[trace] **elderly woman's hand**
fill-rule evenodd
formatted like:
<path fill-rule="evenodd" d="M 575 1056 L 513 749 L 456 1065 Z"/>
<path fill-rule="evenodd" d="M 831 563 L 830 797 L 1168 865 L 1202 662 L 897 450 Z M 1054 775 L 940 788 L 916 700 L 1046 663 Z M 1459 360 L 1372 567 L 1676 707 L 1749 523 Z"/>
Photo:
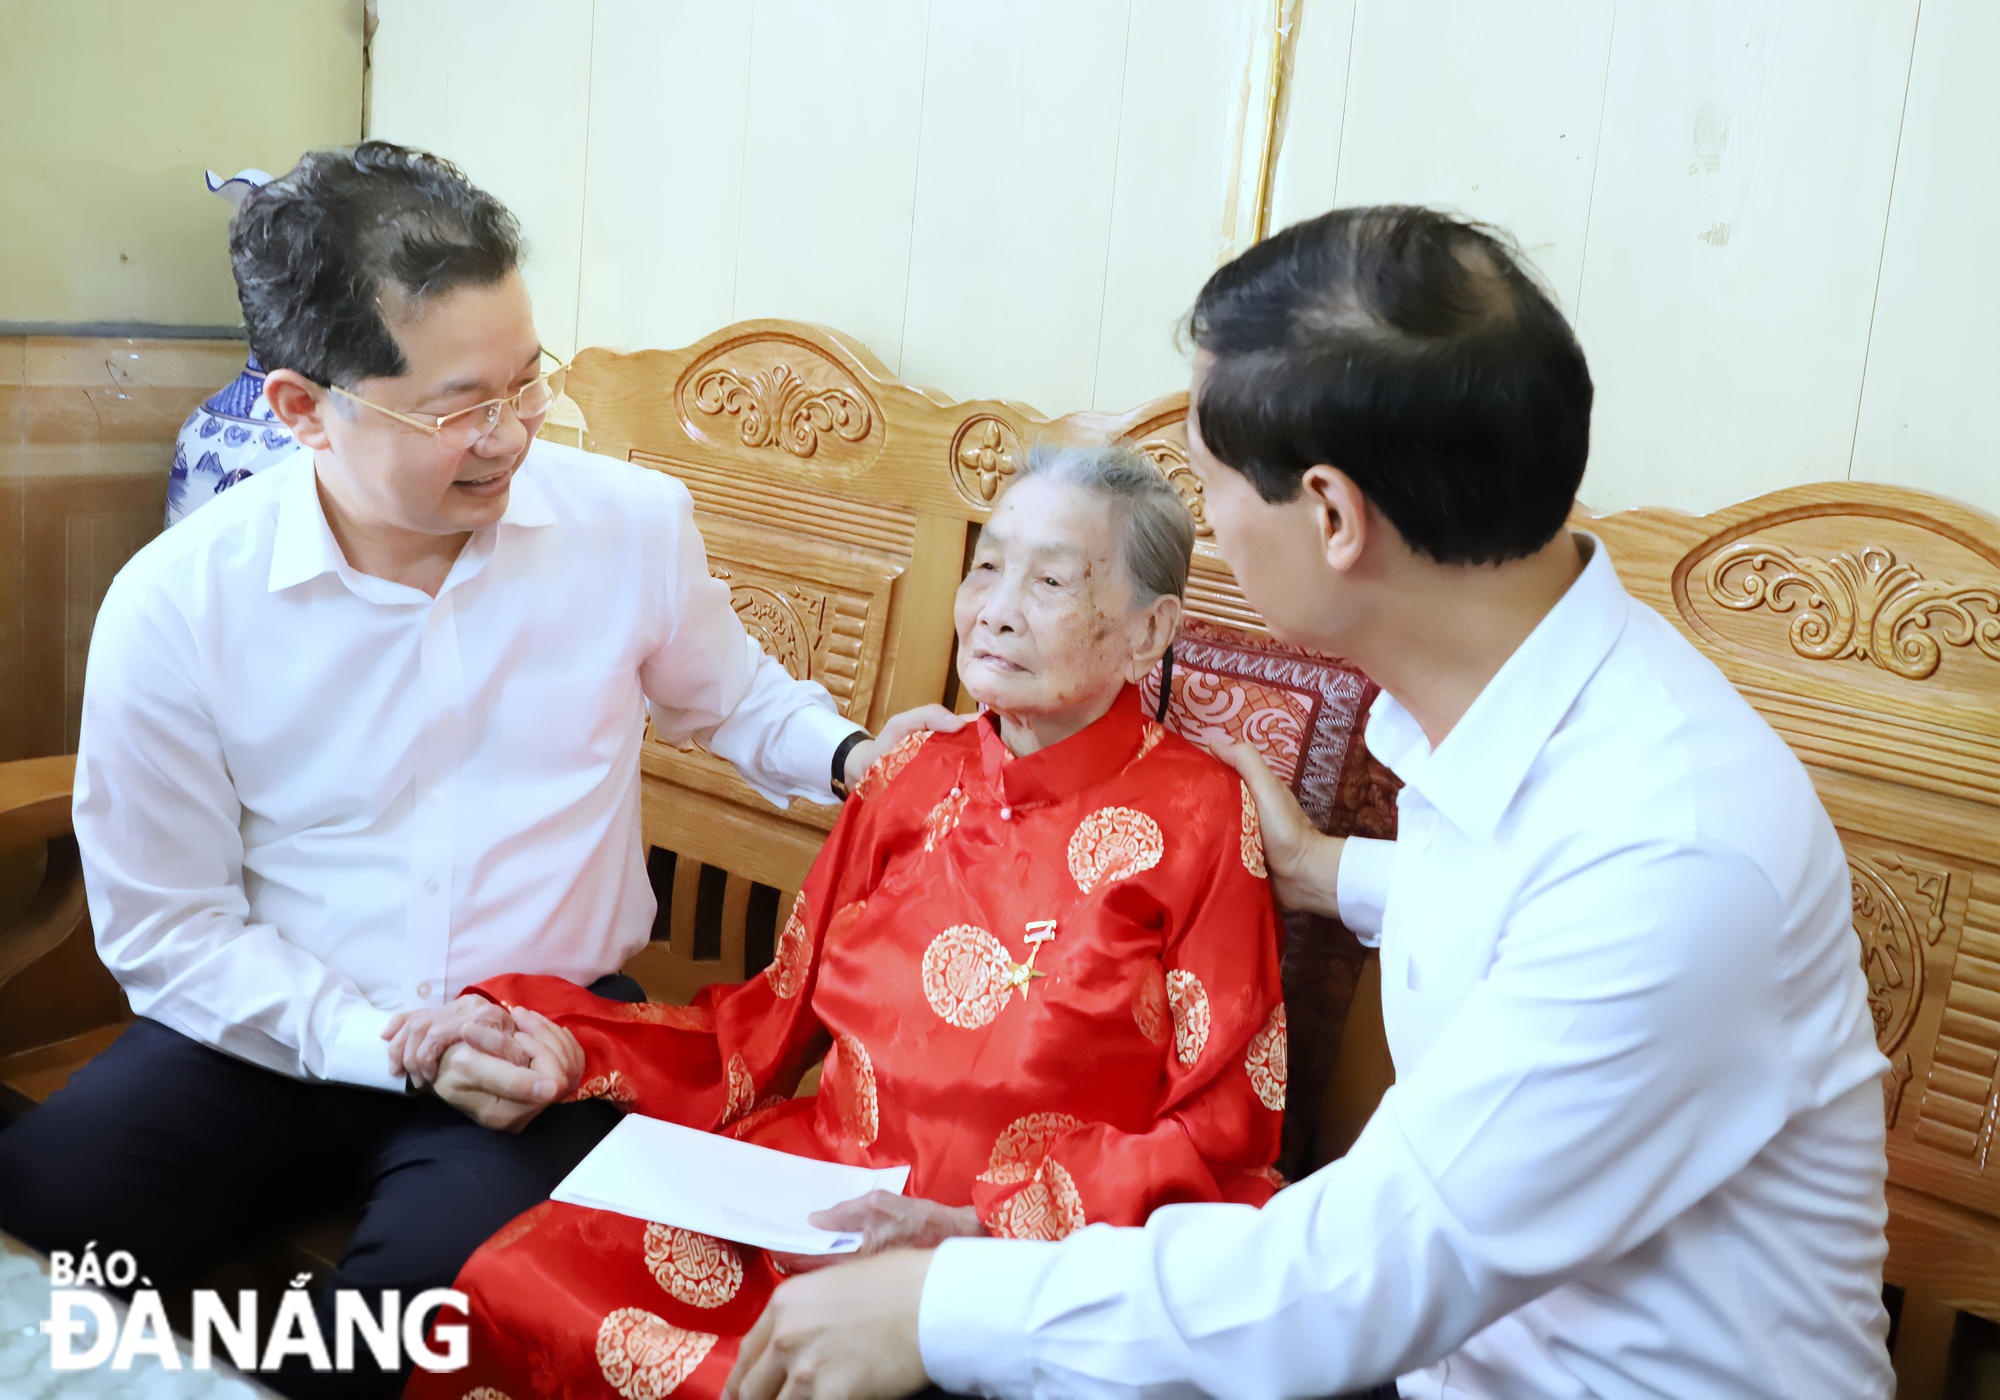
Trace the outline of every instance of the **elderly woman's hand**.
<path fill-rule="evenodd" d="M 953 1208 L 931 1201 L 879 1190 L 810 1215 L 807 1222 L 820 1229 L 863 1234 L 863 1242 L 856 1252 L 827 1255 L 791 1255 L 773 1251 L 768 1253 L 782 1273 L 805 1273 L 896 1249 L 929 1249 L 955 1236 L 983 1236 L 986 1232 L 972 1207 Z"/>
<path fill-rule="evenodd" d="M 392 1072 L 406 1074 L 412 1087 L 421 1088 L 436 1080 L 440 1058 L 450 1046 L 466 1040 L 485 1053 L 522 1067 L 530 1063 L 530 1054 L 514 1039 L 517 1026 L 507 1009 L 479 995 L 464 994 L 441 1008 L 425 1008 L 396 1014 L 384 1030 Z"/>
<path fill-rule="evenodd" d="M 887 721 L 879 735 L 854 746 L 846 757 L 844 780 L 850 788 L 859 782 L 870 766 L 897 744 L 912 734 L 925 730 L 948 733 L 955 732 L 973 719 L 973 715 L 956 713 L 938 704 L 929 704 L 903 711 Z"/>
<path fill-rule="evenodd" d="M 1277 900 L 1283 908 L 1338 916 L 1336 885 L 1344 838 L 1329 837 L 1317 831 L 1289 789 L 1273 773 L 1255 747 L 1242 741 L 1217 741 L 1209 745 L 1213 754 L 1238 772 L 1247 785 L 1257 809 L 1267 869 Z"/>

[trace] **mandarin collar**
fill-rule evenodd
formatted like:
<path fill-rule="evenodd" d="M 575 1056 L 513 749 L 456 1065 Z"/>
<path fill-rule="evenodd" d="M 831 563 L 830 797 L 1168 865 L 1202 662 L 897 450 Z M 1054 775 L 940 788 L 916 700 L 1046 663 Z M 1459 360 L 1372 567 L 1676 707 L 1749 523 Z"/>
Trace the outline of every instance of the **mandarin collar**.
<path fill-rule="evenodd" d="M 1023 756 L 1013 756 L 999 737 L 997 717 L 983 713 L 978 720 L 981 763 L 988 782 L 1011 809 L 1054 804 L 1112 778 L 1132 760 L 1142 738 L 1145 724 L 1138 687 L 1128 682 L 1104 716 L 1073 735 L 1045 749 Z"/>
<path fill-rule="evenodd" d="M 1466 835 L 1489 840 L 1526 779 L 1528 772 L 1622 634 L 1633 607 L 1600 540 L 1584 531 L 1573 533 L 1588 556 L 1579 577 L 1500 668 L 1439 746 L 1432 749 L 1414 718 L 1385 690 L 1372 706 L 1365 740 L 1371 752 Z"/>

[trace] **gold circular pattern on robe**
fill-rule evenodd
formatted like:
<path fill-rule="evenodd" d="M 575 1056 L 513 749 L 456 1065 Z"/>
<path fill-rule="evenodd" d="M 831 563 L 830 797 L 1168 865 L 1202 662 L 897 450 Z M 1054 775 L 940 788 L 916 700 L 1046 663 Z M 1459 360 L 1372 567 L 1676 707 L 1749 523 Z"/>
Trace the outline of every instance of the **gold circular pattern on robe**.
<path fill-rule="evenodd" d="M 668 1295 L 687 1305 L 703 1308 L 716 1308 L 734 1299 L 743 1283 L 744 1268 L 739 1254 L 730 1244 L 700 1233 L 658 1223 L 648 1223 L 644 1238 L 645 1265 Z"/>
<path fill-rule="evenodd" d="M 864 1045 L 851 1034 L 836 1035 L 832 1053 L 822 1078 L 822 1092 L 832 1092 L 843 1131 L 850 1140 L 863 1147 L 871 1145 L 879 1133 L 879 1105 L 872 1062 Z"/>
<path fill-rule="evenodd" d="M 1068 859 L 1070 874 L 1085 895 L 1112 882 L 1136 875 L 1157 866 L 1163 854 L 1163 838 L 1157 823 L 1143 812 L 1123 807 L 1107 807 L 1094 812 L 1080 824 L 1069 842 Z"/>
<path fill-rule="evenodd" d="M 1135 1023 L 1146 1040 L 1155 1045 L 1164 1045 L 1171 1035 L 1171 1022 L 1164 971 L 1158 963 L 1149 961 L 1133 988 L 1131 1002 Z"/>
<path fill-rule="evenodd" d="M 975 926 L 961 924 L 947 929 L 935 938 L 926 949 L 921 962 L 922 985 L 929 1005 L 942 1020 L 961 1029 L 978 1029 L 993 1021 L 1004 1006 L 1010 985 L 1007 978 L 1014 963 L 1007 949 L 993 934 Z"/>
<path fill-rule="evenodd" d="M 875 761 L 851 791 L 851 795 L 866 800 L 871 800 L 882 793 L 886 788 L 916 756 L 921 746 L 932 737 L 933 730 L 920 730 L 903 739 Z"/>
<path fill-rule="evenodd" d="M 931 852 L 949 836 L 959 823 L 966 803 L 966 796 L 960 788 L 954 787 L 949 794 L 934 806 L 925 818 L 923 848 L 926 853 Z"/>
<path fill-rule="evenodd" d="M 624 1078 L 621 1072 L 615 1070 L 606 1074 L 594 1076 L 584 1081 L 572 1095 L 570 1101 L 575 1102 L 593 1099 L 602 1099 L 621 1105 L 627 1105 L 637 1102 L 637 1092 Z"/>
<path fill-rule="evenodd" d="M 795 998 L 804 987 L 811 964 L 811 942 L 808 930 L 808 894 L 801 889 L 777 942 L 772 963 L 765 973 L 774 994 L 783 999 Z"/>
<path fill-rule="evenodd" d="M 1058 1161 L 1046 1160 L 1028 1183 L 999 1207 L 987 1224 L 993 1235 L 1006 1238 L 1051 1241 L 1061 1239 L 1086 1225 L 1085 1216 L 1079 1193 L 1070 1174 Z"/>
<path fill-rule="evenodd" d="M 979 1174 L 979 1180 L 1002 1185 L 1029 1180 L 1047 1159 L 1054 1144 L 1061 1137 L 1083 1126 L 1082 1120 L 1061 1112 L 1040 1112 L 1016 1119 L 997 1138 L 990 1154 L 988 1168 Z"/>
<path fill-rule="evenodd" d="M 740 1053 L 732 1053 L 726 1065 L 728 1093 L 721 1125 L 726 1126 L 738 1120 L 748 1113 L 755 1103 L 756 1087 L 748 1066 Z"/>
<path fill-rule="evenodd" d="M 1174 1026 L 1176 1055 L 1183 1067 L 1192 1067 L 1205 1047 L 1210 1031 L 1211 1016 L 1208 994 L 1197 976 L 1189 971 L 1177 969 L 1166 974 L 1167 998 Z"/>
<path fill-rule="evenodd" d="M 719 1339 L 712 1334 L 678 1328 L 644 1309 L 620 1308 L 607 1315 L 600 1326 L 597 1341 L 597 1359 L 604 1378 L 626 1400 L 659 1400 L 675 1391 L 707 1356 Z"/>
<path fill-rule="evenodd" d="M 709 1031 L 713 1029 L 713 1018 L 711 1013 L 703 1009 L 648 1001 L 641 1003 L 617 1003 L 607 1010 L 614 1019 L 695 1031 Z"/>
<path fill-rule="evenodd" d="M 1288 1045 L 1285 1008 L 1281 1003 L 1272 1012 L 1264 1027 L 1250 1040 L 1246 1053 L 1245 1067 L 1258 1098 L 1269 1110 L 1283 1111 L 1287 1079 Z"/>
<path fill-rule="evenodd" d="M 1164 726 L 1156 721 L 1149 720 L 1144 723 L 1141 740 L 1132 762 L 1142 760 L 1157 747 L 1165 736 L 1166 731 Z"/>
<path fill-rule="evenodd" d="M 465 1393 L 461 1400 L 511 1400 L 510 1396 L 494 1387 L 481 1386 Z"/>
<path fill-rule="evenodd" d="M 1262 845 L 1260 824 L 1256 806 L 1247 782 L 1240 782 L 1241 794 L 1241 839 L 1240 852 L 1243 865 L 1252 876 L 1266 879 L 1268 874 Z"/>

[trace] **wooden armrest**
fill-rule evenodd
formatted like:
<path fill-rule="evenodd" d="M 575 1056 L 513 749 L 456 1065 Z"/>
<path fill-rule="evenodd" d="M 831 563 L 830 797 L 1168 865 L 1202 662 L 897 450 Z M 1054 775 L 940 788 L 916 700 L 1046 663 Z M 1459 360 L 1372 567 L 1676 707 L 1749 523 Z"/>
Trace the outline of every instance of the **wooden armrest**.
<path fill-rule="evenodd" d="M 71 803 L 76 761 L 74 754 L 0 763 L 0 851 L 32 846 L 71 832 Z"/>

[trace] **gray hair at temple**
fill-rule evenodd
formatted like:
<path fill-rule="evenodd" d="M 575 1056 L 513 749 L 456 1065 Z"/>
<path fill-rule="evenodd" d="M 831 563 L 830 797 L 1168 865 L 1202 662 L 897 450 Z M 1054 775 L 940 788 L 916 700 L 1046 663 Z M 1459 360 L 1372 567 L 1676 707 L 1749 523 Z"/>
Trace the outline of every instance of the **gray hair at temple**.
<path fill-rule="evenodd" d="M 1195 537 L 1194 519 L 1176 491 L 1149 459 L 1133 448 L 1119 444 L 1042 444 L 1030 446 L 1012 484 L 1036 477 L 1079 487 L 1112 498 L 1122 509 L 1121 558 L 1138 591 L 1137 604 L 1142 607 L 1164 594 L 1184 598 Z"/>

